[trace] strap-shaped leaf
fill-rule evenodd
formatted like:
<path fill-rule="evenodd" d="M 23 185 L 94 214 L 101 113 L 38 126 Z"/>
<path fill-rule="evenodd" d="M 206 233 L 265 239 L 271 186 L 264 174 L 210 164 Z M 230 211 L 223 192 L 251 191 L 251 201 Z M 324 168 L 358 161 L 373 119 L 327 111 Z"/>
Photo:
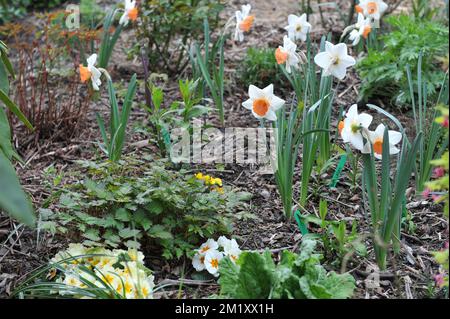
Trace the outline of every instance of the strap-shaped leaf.
<path fill-rule="evenodd" d="M 22 187 L 11 163 L 1 151 L 0 154 L 0 182 L 2 186 L 0 193 L 0 209 L 4 210 L 17 220 L 29 226 L 33 226 L 36 220 L 30 200 L 22 188 Z"/>

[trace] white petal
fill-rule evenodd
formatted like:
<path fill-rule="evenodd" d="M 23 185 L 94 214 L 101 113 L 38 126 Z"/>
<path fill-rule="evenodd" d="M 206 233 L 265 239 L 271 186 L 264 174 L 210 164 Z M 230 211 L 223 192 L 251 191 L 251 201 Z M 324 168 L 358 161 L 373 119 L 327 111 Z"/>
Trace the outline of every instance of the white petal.
<path fill-rule="evenodd" d="M 265 117 L 265 119 L 269 120 L 270 121 L 276 121 L 277 119 L 275 112 L 272 109 L 268 111 Z"/>
<path fill-rule="evenodd" d="M 398 144 L 402 139 L 402 134 L 399 132 L 390 130 L 388 134 L 389 134 L 389 143 L 393 145 Z"/>
<path fill-rule="evenodd" d="M 325 43 L 325 52 L 330 53 L 328 54 L 333 54 L 334 52 L 334 45 L 331 43 L 327 41 Z"/>
<path fill-rule="evenodd" d="M 273 95 L 270 102 L 271 102 L 271 106 L 270 108 L 275 111 L 276 111 L 282 107 L 285 103 L 286 102 L 282 99 L 274 95 Z"/>
<path fill-rule="evenodd" d="M 91 56 L 87 58 L 88 67 L 94 66 L 96 63 L 97 58 L 97 54 L 92 54 Z"/>
<path fill-rule="evenodd" d="M 337 65 L 329 68 L 332 75 L 339 79 L 339 80 L 343 80 L 345 78 L 346 74 L 346 68 L 344 65 L 340 64 Z"/>
<path fill-rule="evenodd" d="M 295 24 L 298 18 L 299 17 L 293 14 L 290 14 L 288 17 L 288 21 L 289 25 Z"/>
<path fill-rule="evenodd" d="M 375 136 L 380 137 L 382 138 L 384 135 L 385 126 L 383 124 L 379 124 L 375 130 L 374 133 Z"/>
<path fill-rule="evenodd" d="M 318 66 L 324 69 L 330 68 L 329 67 L 331 63 L 331 59 L 330 55 L 326 52 L 322 52 L 320 53 L 319 53 L 315 56 L 314 61 Z"/>
<path fill-rule="evenodd" d="M 253 101 L 252 99 L 248 99 L 248 100 L 242 103 L 243 107 L 249 110 L 252 110 L 253 106 Z"/>
<path fill-rule="evenodd" d="M 358 111 L 357 104 L 353 104 L 349 109 L 347 113 L 346 112 L 346 117 L 352 119 L 357 117 L 358 115 Z"/>
<path fill-rule="evenodd" d="M 399 150 L 398 148 L 394 146 L 390 146 L 389 151 L 390 155 L 394 155 L 399 153 L 400 152 L 400 148 Z"/>
<path fill-rule="evenodd" d="M 357 134 L 352 134 L 351 139 L 350 137 L 350 142 L 354 148 L 361 151 L 364 149 L 363 138 L 361 134 L 359 133 L 355 133 Z"/>
<path fill-rule="evenodd" d="M 369 154 L 371 151 L 371 146 L 369 142 L 365 142 L 367 143 L 365 144 L 363 150 L 362 148 L 361 153 L 365 154 Z"/>
<path fill-rule="evenodd" d="M 363 113 L 359 115 L 359 121 L 361 126 L 367 128 L 369 127 L 373 119 L 373 116 L 369 114 L 365 113 Z"/>
<path fill-rule="evenodd" d="M 264 94 L 264 96 L 268 97 L 269 99 L 272 95 L 273 97 L 274 88 L 273 84 L 268 85 L 266 88 L 265 88 L 262 90 Z"/>
<path fill-rule="evenodd" d="M 128 19 L 128 13 L 126 12 L 120 17 L 119 24 L 125 26 L 128 24 L 129 17 Z"/>
<path fill-rule="evenodd" d="M 341 59 L 346 56 L 347 56 L 347 45 L 344 43 L 338 43 L 338 44 L 334 46 L 333 51 L 337 56 Z"/>
<path fill-rule="evenodd" d="M 256 99 L 260 98 L 264 96 L 264 94 L 263 90 L 262 90 L 257 87 L 253 85 L 251 85 L 250 84 L 248 93 L 251 100 L 252 99 Z"/>
<path fill-rule="evenodd" d="M 340 58 L 340 63 L 344 65 L 346 68 L 352 66 L 356 64 L 356 60 L 352 57 L 347 55 Z"/>

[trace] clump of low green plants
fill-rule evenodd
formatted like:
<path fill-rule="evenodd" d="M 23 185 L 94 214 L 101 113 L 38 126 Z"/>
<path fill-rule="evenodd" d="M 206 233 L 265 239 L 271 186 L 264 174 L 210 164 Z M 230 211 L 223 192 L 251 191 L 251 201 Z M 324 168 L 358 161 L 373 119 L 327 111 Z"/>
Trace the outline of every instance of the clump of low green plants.
<path fill-rule="evenodd" d="M 362 80 L 362 84 L 359 97 L 366 101 L 376 96 L 391 99 L 392 103 L 404 107 L 409 105 L 411 101 L 406 71 L 406 66 L 410 64 L 412 74 L 417 74 L 417 61 L 421 51 L 423 55 L 423 64 L 422 69 L 423 83 L 427 83 L 426 89 L 429 96 L 436 96 L 443 81 L 443 69 L 448 69 L 448 53 L 449 45 L 448 38 L 449 34 L 448 27 L 439 21 L 433 20 L 416 18 L 412 16 L 403 14 L 396 16 L 390 16 L 385 20 L 393 30 L 380 38 L 385 44 L 380 50 L 375 49 L 369 50 L 368 55 L 359 61 L 357 69 Z"/>
<path fill-rule="evenodd" d="M 230 233 L 234 219 L 249 215 L 245 211 L 244 201 L 252 197 L 247 193 L 234 191 L 225 184 L 221 192 L 213 190 L 202 181 L 197 179 L 194 173 L 182 169 L 178 171 L 171 170 L 167 161 L 163 160 L 156 161 L 147 157 L 142 159 L 124 158 L 116 162 L 105 162 L 79 161 L 80 170 L 73 173 L 70 179 L 78 181 L 57 190 L 52 197 L 52 210 L 46 209 L 40 211 L 46 216 L 40 227 L 81 237 L 83 245 L 92 246 L 101 244 L 114 248 L 124 246 L 131 248 L 149 247 L 156 250 L 162 250 L 162 256 L 169 259 L 191 254 L 195 247 L 205 238 L 209 238 L 217 235 Z"/>
<path fill-rule="evenodd" d="M 247 251 L 242 252 L 235 264 L 228 256 L 220 260 L 220 296 L 225 298 L 248 299 L 343 299 L 352 297 L 355 286 L 355 279 L 348 273 L 340 274 L 329 272 L 320 264 L 321 255 L 316 253 L 316 241 L 305 238 L 301 245 L 299 254 L 286 250 L 282 252 L 280 260 L 276 265 L 269 250 L 263 253 Z"/>
<path fill-rule="evenodd" d="M 283 75 L 279 72 L 274 50 L 271 48 L 258 48 L 250 47 L 248 50 L 239 70 L 239 81 L 243 84 L 247 85 L 250 83 L 260 87 L 264 87 L 271 83 L 278 87 L 284 83 L 283 79 Z"/>

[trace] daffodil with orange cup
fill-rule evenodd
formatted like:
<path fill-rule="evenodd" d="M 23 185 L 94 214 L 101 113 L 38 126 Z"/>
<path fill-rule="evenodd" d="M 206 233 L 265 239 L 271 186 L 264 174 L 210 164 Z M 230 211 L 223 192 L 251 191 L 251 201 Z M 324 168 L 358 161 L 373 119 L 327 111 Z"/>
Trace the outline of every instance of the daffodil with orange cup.
<path fill-rule="evenodd" d="M 260 120 L 265 119 L 270 121 L 274 121 L 277 119 L 276 115 L 276 111 L 282 107 L 285 103 L 284 100 L 274 95 L 274 89 L 273 84 L 271 84 L 263 89 L 261 89 L 253 85 L 250 85 L 248 93 L 250 98 L 242 104 L 246 109 L 250 110 L 255 117 Z"/>

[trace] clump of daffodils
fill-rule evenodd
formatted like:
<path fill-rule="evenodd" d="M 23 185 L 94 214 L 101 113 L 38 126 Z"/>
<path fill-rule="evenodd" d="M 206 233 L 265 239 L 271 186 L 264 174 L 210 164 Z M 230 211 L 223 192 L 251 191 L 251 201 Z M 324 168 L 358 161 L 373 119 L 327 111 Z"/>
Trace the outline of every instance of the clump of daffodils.
<path fill-rule="evenodd" d="M 58 253 L 52 258 L 50 263 L 53 267 L 47 277 L 49 280 L 53 280 L 58 284 L 63 285 L 64 289 L 60 289 L 52 292 L 62 295 L 70 294 L 76 297 L 78 289 L 96 289 L 103 290 L 109 293 L 111 298 L 119 296 L 120 298 L 133 299 L 151 299 L 153 295 L 154 281 L 154 277 L 149 269 L 143 265 L 144 255 L 135 249 L 121 250 L 120 249 L 110 250 L 100 247 L 86 247 L 80 244 L 70 244 L 67 249 Z"/>
<path fill-rule="evenodd" d="M 204 185 L 210 187 L 211 191 L 216 191 L 222 194 L 224 192 L 222 179 L 213 177 L 209 175 L 204 175 L 204 174 L 200 172 L 196 174 L 195 175 L 195 179 L 203 181 Z"/>
<path fill-rule="evenodd" d="M 362 153 L 367 154 L 373 150 L 374 156 L 378 159 L 382 159 L 383 147 L 383 142 L 385 127 L 383 124 L 379 124 L 374 131 L 369 130 L 372 120 L 372 116 L 365 113 L 358 114 L 357 104 L 351 106 L 349 110 L 344 115 L 344 119 L 338 123 L 338 129 L 339 133 L 345 144 L 349 143 L 354 149 L 358 150 Z M 392 155 L 398 154 L 401 150 L 395 146 L 402 140 L 402 133 L 392 130 L 388 130 L 389 138 L 389 154 Z"/>
<path fill-rule="evenodd" d="M 219 266 L 220 260 L 227 256 L 234 264 L 241 253 L 241 251 L 237 242 L 235 239 L 229 239 L 222 235 L 217 241 L 209 239 L 197 249 L 196 253 L 193 258 L 192 263 L 193 267 L 198 271 L 202 271 L 207 270 L 212 276 L 219 277 Z"/>

